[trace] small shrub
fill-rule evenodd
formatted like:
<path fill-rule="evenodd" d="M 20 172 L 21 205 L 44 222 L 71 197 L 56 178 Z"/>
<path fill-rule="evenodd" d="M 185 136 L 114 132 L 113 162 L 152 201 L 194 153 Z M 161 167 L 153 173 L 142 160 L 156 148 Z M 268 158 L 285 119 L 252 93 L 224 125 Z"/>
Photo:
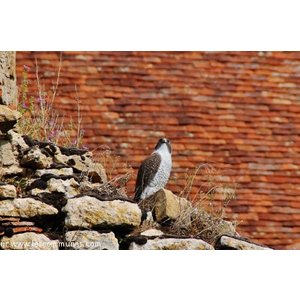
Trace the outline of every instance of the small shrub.
<path fill-rule="evenodd" d="M 17 106 L 17 110 L 22 114 L 22 118 L 19 121 L 17 127 L 19 132 L 23 135 L 28 135 L 35 139 L 42 141 L 48 141 L 65 146 L 74 147 L 79 147 L 82 141 L 83 133 L 81 126 L 82 121 L 80 111 L 80 102 L 77 96 L 77 119 L 75 123 L 72 118 L 67 122 L 65 122 L 64 117 L 55 110 L 54 103 L 58 90 L 62 61 L 60 55 L 60 59 L 55 84 L 50 91 L 46 91 L 41 83 L 37 61 L 35 67 L 35 73 L 37 88 L 37 96 L 29 96 L 29 88 L 30 82 L 28 78 L 28 73 L 31 69 L 27 66 L 24 66 L 20 91 L 19 100 Z"/>

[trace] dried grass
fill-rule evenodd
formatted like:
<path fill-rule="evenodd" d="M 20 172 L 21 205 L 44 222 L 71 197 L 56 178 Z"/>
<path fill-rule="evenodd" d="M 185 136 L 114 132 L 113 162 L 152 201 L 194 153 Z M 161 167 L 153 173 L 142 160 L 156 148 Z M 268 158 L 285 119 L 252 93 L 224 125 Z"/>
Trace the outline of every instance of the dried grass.
<path fill-rule="evenodd" d="M 218 181 L 219 172 L 209 164 L 201 164 L 195 168 L 192 172 L 187 172 L 185 175 L 186 184 L 179 196 L 190 200 L 190 206 L 183 206 L 180 215 L 170 226 L 169 232 L 181 236 L 190 236 L 202 239 L 211 244 L 213 244 L 222 235 L 226 234 L 235 235 L 235 229 L 237 224 L 236 220 L 228 220 L 226 213 L 226 208 L 230 201 L 235 199 L 235 192 L 236 188 L 234 184 L 224 184 Z M 200 182 L 202 183 L 193 194 L 192 192 L 193 188 Z"/>

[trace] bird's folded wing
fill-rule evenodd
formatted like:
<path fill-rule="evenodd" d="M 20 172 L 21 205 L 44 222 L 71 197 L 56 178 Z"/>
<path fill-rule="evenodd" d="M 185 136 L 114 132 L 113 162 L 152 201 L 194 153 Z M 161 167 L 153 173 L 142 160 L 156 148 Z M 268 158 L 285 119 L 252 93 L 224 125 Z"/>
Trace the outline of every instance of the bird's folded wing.
<path fill-rule="evenodd" d="M 143 161 L 139 169 L 137 178 L 136 182 L 135 193 L 134 201 L 139 201 L 142 194 L 146 187 L 150 184 L 154 177 L 159 167 L 161 162 L 161 158 L 159 154 L 155 153 L 153 153 L 153 154 Z"/>

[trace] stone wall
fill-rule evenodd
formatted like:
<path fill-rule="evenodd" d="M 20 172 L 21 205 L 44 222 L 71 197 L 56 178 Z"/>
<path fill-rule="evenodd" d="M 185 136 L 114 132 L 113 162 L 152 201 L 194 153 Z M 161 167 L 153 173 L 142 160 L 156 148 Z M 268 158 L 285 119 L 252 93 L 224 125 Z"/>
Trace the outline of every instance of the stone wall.
<path fill-rule="evenodd" d="M 16 53 L 12 51 L 0 51 L 0 104 L 15 104 L 16 102 L 17 96 L 16 73 L 16 67 L 15 69 L 16 61 Z"/>
<path fill-rule="evenodd" d="M 180 249 L 201 250 L 224 249 L 268 249 L 240 237 L 231 224 L 224 223 L 222 234 L 212 244 L 197 237 L 187 234 L 179 236 L 170 233 L 170 227 L 181 215 L 181 209 L 190 205 L 189 201 L 178 197 L 170 191 L 162 190 L 155 195 L 153 205 L 150 212 L 143 206 L 136 203 L 125 194 L 123 189 L 108 182 L 103 166 L 93 160 L 92 153 L 82 149 L 61 147 L 52 143 L 33 140 L 27 136 L 22 136 L 15 131 L 14 127 L 20 115 L 2 104 L 1 108 L 3 117 L 0 121 L 1 130 L 0 153 L 0 168 L 1 172 L 0 193 L 0 243 L 1 249 L 107 249 L 113 250 L 126 249 L 134 250 L 155 249 Z"/>

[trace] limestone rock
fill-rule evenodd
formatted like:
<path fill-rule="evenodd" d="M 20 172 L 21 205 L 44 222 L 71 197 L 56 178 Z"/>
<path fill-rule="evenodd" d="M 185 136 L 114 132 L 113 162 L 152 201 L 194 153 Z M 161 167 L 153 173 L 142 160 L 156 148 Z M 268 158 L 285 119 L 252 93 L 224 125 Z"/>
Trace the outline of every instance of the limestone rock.
<path fill-rule="evenodd" d="M 92 161 L 89 153 L 86 153 L 82 155 L 78 155 L 74 154 L 69 156 L 64 154 L 63 155 L 59 149 L 55 154 L 54 157 L 54 162 L 57 163 L 62 164 L 66 164 L 71 167 L 78 172 L 87 172 L 91 165 L 92 165 Z"/>
<path fill-rule="evenodd" d="M 15 186 L 14 185 L 6 184 L 0 184 L 0 199 L 3 199 L 16 198 L 17 195 Z"/>
<path fill-rule="evenodd" d="M 161 236 L 165 234 L 160 230 L 153 228 L 150 229 L 146 230 L 140 233 L 140 235 L 152 237 L 153 235 L 153 237 L 156 236 Z"/>
<path fill-rule="evenodd" d="M 4 200 L 0 201 L 0 216 L 7 216 L 16 217 L 29 218 L 38 216 L 49 215 L 54 215 L 58 213 L 58 210 L 52 206 L 46 204 L 40 201 L 30 198 L 17 198 L 13 200 Z"/>
<path fill-rule="evenodd" d="M 47 184 L 49 192 L 59 192 L 64 193 L 67 198 L 71 198 L 77 195 L 79 186 L 78 182 L 73 178 L 65 180 L 52 178 L 51 179 L 47 181 Z"/>
<path fill-rule="evenodd" d="M 68 249 L 82 250 L 86 249 L 87 250 L 118 250 L 119 248 L 118 240 L 116 238 L 113 232 L 107 233 L 100 233 L 96 231 L 89 231 L 85 230 L 85 231 L 76 230 L 74 231 L 68 231 L 65 236 L 66 241 L 66 245 Z"/>
<path fill-rule="evenodd" d="M 67 179 L 51 178 L 45 182 L 40 180 L 35 181 L 31 183 L 31 187 L 33 185 L 37 185 L 37 187 L 32 188 L 29 193 L 34 196 L 38 195 L 42 193 L 63 193 L 66 198 L 72 198 L 78 195 L 79 193 L 79 183 L 73 178 Z M 42 184 L 40 185 L 36 183 L 37 181 Z"/>
<path fill-rule="evenodd" d="M 62 211 L 66 212 L 65 225 L 69 228 L 91 228 L 94 226 L 99 226 L 101 227 L 106 226 L 110 227 L 117 226 L 126 226 L 132 227 L 140 225 L 141 219 L 141 211 L 137 204 L 119 200 L 107 201 L 101 201 L 95 198 L 88 196 L 70 199 L 69 199 Z"/>
<path fill-rule="evenodd" d="M 10 166 L 17 163 L 16 157 L 15 157 L 12 146 L 10 142 L 6 140 L 1 140 L 0 143 L 0 164 L 3 166 Z"/>
<path fill-rule="evenodd" d="M 26 143 L 21 135 L 13 130 L 9 130 L 11 131 L 8 131 L 8 135 L 10 139 L 11 143 L 14 146 L 12 147 L 18 148 L 23 151 L 29 148 L 29 147 Z"/>
<path fill-rule="evenodd" d="M 18 175 L 23 173 L 23 168 L 22 168 L 17 165 L 13 165 L 6 167 L 1 167 L 0 165 L 0 177 L 2 176 L 9 175 L 7 176 L 12 175 Z"/>
<path fill-rule="evenodd" d="M 56 240 L 51 240 L 43 234 L 40 234 L 32 232 L 24 232 L 26 233 L 22 233 L 16 234 L 11 237 L 3 237 L 1 240 L 1 249 L 8 250 L 58 250 L 58 241 Z"/>
<path fill-rule="evenodd" d="M 149 239 L 145 244 L 141 245 L 139 245 L 134 242 L 130 243 L 129 250 L 213 250 L 214 248 L 209 244 L 201 240 L 197 239 L 181 239 L 171 238 L 161 239 L 158 238 L 154 239 Z"/>
<path fill-rule="evenodd" d="M 0 103 L 3 104 L 15 104 L 17 100 L 17 94 L 18 90 L 16 82 L 16 52 L 14 51 L 0 51 Z"/>
<path fill-rule="evenodd" d="M 270 248 L 266 247 L 254 244 L 253 244 L 250 242 L 245 241 L 231 237 L 227 236 L 222 236 L 218 241 L 217 245 L 216 246 L 217 249 L 227 249 L 246 250 L 273 250 Z"/>
<path fill-rule="evenodd" d="M 161 189 L 161 190 L 157 192 L 154 196 L 154 199 L 152 200 L 154 204 L 154 212 L 156 219 L 158 222 L 162 222 L 166 220 L 175 220 L 181 215 L 182 211 L 183 211 L 191 207 L 191 205 L 189 201 L 184 198 L 181 198 L 177 196 L 170 191 L 165 189 Z"/>
<path fill-rule="evenodd" d="M 52 174 L 58 176 L 64 175 L 65 176 L 73 175 L 73 169 L 71 168 L 63 168 L 59 169 L 48 169 L 36 170 L 35 175 L 36 177 L 40 177 L 45 174 Z"/>
<path fill-rule="evenodd" d="M 17 121 L 21 116 L 21 114 L 17 111 L 10 109 L 8 106 L 4 105 L 0 105 L 0 129 L 1 133 L 6 133 L 15 126 L 15 125 Z"/>
<path fill-rule="evenodd" d="M 10 109 L 7 105 L 0 105 L 0 122 L 3 122 L 16 121 L 21 118 L 21 114 L 18 111 Z"/>
<path fill-rule="evenodd" d="M 35 145 L 22 157 L 21 162 L 21 166 L 29 168 L 39 169 L 37 168 L 44 169 L 50 167 L 50 166 L 52 163 L 52 158 L 43 154 L 41 150 L 39 149 L 38 145 Z"/>
<path fill-rule="evenodd" d="M 107 181 L 107 176 L 104 167 L 99 163 L 92 163 L 90 167 L 88 169 L 87 174 L 90 179 L 93 183 L 106 183 Z"/>

